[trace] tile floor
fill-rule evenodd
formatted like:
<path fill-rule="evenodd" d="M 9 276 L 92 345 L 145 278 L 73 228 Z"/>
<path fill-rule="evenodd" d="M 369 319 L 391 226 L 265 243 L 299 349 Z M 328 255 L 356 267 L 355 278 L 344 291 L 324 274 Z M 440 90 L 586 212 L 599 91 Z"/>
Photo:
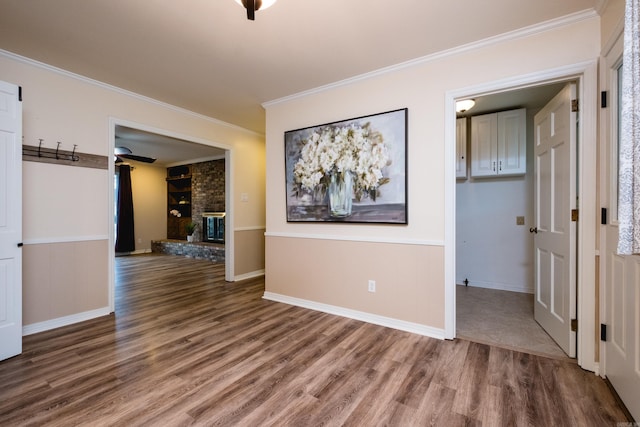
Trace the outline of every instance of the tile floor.
<path fill-rule="evenodd" d="M 533 318 L 533 295 L 522 293 L 474 287 L 457 286 L 456 299 L 457 303 L 457 337 L 467 339 L 471 341 L 495 345 L 507 348 L 544 356 L 568 359 L 567 356 Z"/>

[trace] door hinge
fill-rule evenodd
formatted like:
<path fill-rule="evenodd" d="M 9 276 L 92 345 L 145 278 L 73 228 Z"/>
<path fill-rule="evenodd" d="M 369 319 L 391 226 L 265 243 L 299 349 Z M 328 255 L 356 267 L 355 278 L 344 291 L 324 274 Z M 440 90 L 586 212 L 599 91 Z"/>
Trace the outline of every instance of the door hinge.
<path fill-rule="evenodd" d="M 22 102 L 22 87 L 20 86 L 18 86 L 18 101 L 21 102 Z"/>
<path fill-rule="evenodd" d="M 601 208 L 601 223 L 602 225 L 606 225 L 607 223 L 607 208 Z"/>
<path fill-rule="evenodd" d="M 571 330 L 572 332 L 576 332 L 578 329 L 578 320 L 576 319 L 571 319 Z"/>
<path fill-rule="evenodd" d="M 606 342 L 607 340 L 607 325 L 605 324 L 601 324 L 600 327 L 600 340 Z"/>
<path fill-rule="evenodd" d="M 602 91 L 601 94 L 601 108 L 606 108 L 607 106 L 607 91 Z"/>
<path fill-rule="evenodd" d="M 575 99 L 571 100 L 571 111 L 574 112 L 578 112 L 579 110 L 579 104 L 578 99 Z"/>
<path fill-rule="evenodd" d="M 579 213 L 578 209 L 572 209 L 571 212 L 571 221 L 574 222 L 578 221 Z"/>

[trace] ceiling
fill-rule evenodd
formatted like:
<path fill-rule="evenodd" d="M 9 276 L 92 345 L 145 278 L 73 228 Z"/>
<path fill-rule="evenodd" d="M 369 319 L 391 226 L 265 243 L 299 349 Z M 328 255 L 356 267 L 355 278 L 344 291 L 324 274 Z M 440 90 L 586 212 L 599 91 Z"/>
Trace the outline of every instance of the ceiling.
<path fill-rule="evenodd" d="M 165 167 L 181 164 L 195 163 L 217 159 L 221 159 L 225 158 L 225 150 L 210 146 L 178 139 L 127 127 L 118 125 L 115 129 L 115 134 L 116 138 L 115 147 L 125 147 L 131 150 L 133 155 L 155 158 L 154 166 Z M 127 163 L 135 164 L 139 162 L 133 160 L 126 160 Z"/>
<path fill-rule="evenodd" d="M 0 49 L 23 56 L 260 133 L 266 129 L 263 103 L 377 70 L 458 46 L 584 10 L 600 10 L 605 0 L 484 0 L 449 1 L 435 0 L 321 0 L 280 0 L 269 9 L 257 12 L 255 21 L 247 21 L 245 10 L 232 0 L 192 0 L 186 1 L 146 0 L 0 0 Z"/>
<path fill-rule="evenodd" d="M 537 110 L 543 107 L 565 86 L 566 82 L 560 82 L 530 87 L 473 98 L 476 101 L 475 106 L 463 113 L 458 113 L 456 117 L 469 117 L 475 115 L 483 114 L 520 108 L 525 108 L 529 110 Z"/>

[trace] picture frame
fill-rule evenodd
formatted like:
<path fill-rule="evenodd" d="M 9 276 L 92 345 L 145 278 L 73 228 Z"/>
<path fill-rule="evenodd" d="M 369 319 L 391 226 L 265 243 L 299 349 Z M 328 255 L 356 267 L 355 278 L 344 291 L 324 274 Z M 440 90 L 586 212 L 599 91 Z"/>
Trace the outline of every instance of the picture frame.
<path fill-rule="evenodd" d="M 286 208 L 287 222 L 317 222 L 403 224 L 408 224 L 407 201 L 407 139 L 408 109 L 404 108 L 288 131 L 284 133 L 285 152 Z"/>

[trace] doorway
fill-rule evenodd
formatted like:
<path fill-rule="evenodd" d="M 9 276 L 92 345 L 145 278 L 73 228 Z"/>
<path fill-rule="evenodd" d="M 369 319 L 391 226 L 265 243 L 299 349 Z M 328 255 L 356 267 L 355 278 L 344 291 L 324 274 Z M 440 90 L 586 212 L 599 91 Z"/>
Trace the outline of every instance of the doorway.
<path fill-rule="evenodd" d="M 445 203 L 447 214 L 445 218 L 445 280 L 447 284 L 445 291 L 445 338 L 452 339 L 456 337 L 456 282 L 457 243 L 456 214 L 456 149 L 455 100 L 481 97 L 543 86 L 570 81 L 577 81 L 579 89 L 578 94 L 581 105 L 578 133 L 581 143 L 577 155 L 580 166 L 578 177 L 578 197 L 580 201 L 581 216 L 578 225 L 578 239 L 581 245 L 577 255 L 578 295 L 576 304 L 578 311 L 578 364 L 584 368 L 596 372 L 597 362 L 595 350 L 595 278 L 593 274 L 593 255 L 595 251 L 595 235 L 596 225 L 595 210 L 596 202 L 595 186 L 596 134 L 597 64 L 595 60 L 588 62 L 480 85 L 473 87 L 447 92 L 445 101 L 447 108 L 445 133 L 447 156 L 446 168 L 448 178 L 446 182 Z"/>
<path fill-rule="evenodd" d="M 136 179 L 136 173 L 145 176 L 145 183 L 139 191 L 142 199 L 146 199 L 146 212 L 153 212 L 154 221 L 139 221 L 142 227 L 136 233 L 135 241 L 141 247 L 132 253 L 150 252 L 151 240 L 166 240 L 171 212 L 168 208 L 167 170 L 184 165 L 215 165 L 222 164 L 223 198 L 219 203 L 227 212 L 225 225 L 229 229 L 233 229 L 233 208 L 231 199 L 232 177 L 232 149 L 225 145 L 140 124 L 111 118 L 110 122 L 111 150 L 115 151 L 115 147 L 126 147 L 125 152 L 131 152 L 130 156 L 119 156 L 133 167 L 132 182 Z M 115 248 L 114 250 L 115 221 L 110 221 L 109 298 L 111 312 L 115 310 L 114 291 Z M 234 238 L 232 232 L 225 239 L 224 247 L 216 250 L 224 250 L 225 268 L 225 280 L 232 281 L 234 276 L 233 261 Z M 115 193 L 109 192 L 109 205 L 113 210 L 115 206 Z M 115 178 L 115 162 L 110 162 L 110 177 Z M 139 158 L 147 159 L 138 163 Z"/>
<path fill-rule="evenodd" d="M 466 146 L 467 160 L 463 162 L 467 169 L 456 182 L 456 266 L 457 336 L 472 340 L 560 358 L 565 354 L 535 321 L 533 316 L 534 268 L 533 236 L 529 231 L 534 221 L 533 138 L 533 118 L 566 84 L 558 83 L 508 91 L 475 98 L 475 107 L 457 114 L 457 122 L 461 122 L 467 130 Z M 513 116 L 518 113 L 527 130 L 522 132 L 525 145 L 526 160 L 522 173 L 490 176 L 477 177 L 471 169 L 469 160 L 480 155 L 471 146 L 471 133 L 482 129 L 488 119 Z"/>

